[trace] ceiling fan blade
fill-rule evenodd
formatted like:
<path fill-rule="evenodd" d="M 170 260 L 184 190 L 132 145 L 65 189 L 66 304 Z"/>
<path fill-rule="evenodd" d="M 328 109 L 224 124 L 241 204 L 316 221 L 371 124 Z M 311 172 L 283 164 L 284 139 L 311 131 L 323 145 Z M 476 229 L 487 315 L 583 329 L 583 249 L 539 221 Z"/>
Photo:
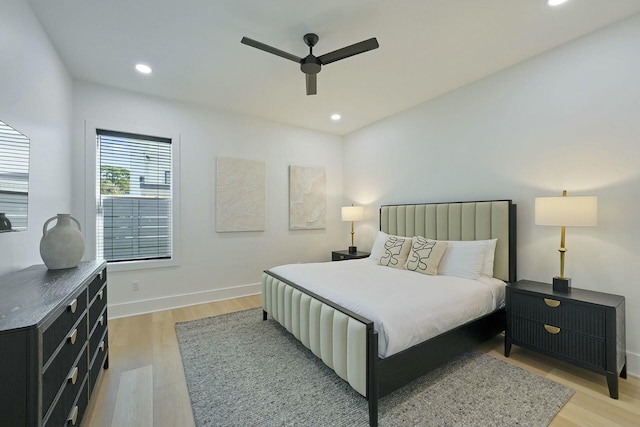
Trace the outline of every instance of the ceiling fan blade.
<path fill-rule="evenodd" d="M 246 37 L 242 37 L 241 43 L 264 51 L 284 58 L 299 63 L 302 61 L 302 58 L 281 50 L 257 41 Z"/>
<path fill-rule="evenodd" d="M 317 92 L 317 74 L 306 74 L 306 94 L 309 95 L 315 95 Z"/>
<path fill-rule="evenodd" d="M 379 47 L 379 45 L 375 37 L 337 50 L 320 56 L 318 58 L 322 65 L 324 65 L 343 59 L 371 50 L 375 49 Z"/>

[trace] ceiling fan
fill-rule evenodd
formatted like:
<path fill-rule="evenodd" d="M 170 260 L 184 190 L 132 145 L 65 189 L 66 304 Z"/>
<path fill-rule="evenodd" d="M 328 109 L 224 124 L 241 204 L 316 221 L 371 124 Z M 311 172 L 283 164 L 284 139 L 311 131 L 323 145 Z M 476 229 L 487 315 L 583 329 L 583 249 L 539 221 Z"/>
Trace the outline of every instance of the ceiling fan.
<path fill-rule="evenodd" d="M 326 65 L 330 63 L 378 48 L 379 45 L 375 37 L 325 54 L 317 57 L 313 55 L 313 48 L 319 40 L 319 36 L 313 33 L 308 33 L 303 36 L 304 43 L 309 47 L 309 55 L 303 58 L 297 56 L 265 44 L 246 37 L 242 38 L 241 43 L 290 60 L 299 63 L 301 70 L 306 75 L 306 95 L 315 95 L 317 92 L 317 75 L 321 70 L 322 65 Z"/>

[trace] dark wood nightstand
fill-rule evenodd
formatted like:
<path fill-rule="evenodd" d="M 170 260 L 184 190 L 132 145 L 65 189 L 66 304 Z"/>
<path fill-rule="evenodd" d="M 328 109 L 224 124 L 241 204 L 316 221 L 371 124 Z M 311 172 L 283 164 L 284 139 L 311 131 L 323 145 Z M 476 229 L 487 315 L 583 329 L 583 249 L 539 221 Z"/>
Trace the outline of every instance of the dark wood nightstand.
<path fill-rule="evenodd" d="M 370 253 L 368 252 L 357 251 L 356 253 L 351 253 L 347 250 L 341 250 L 339 251 L 332 251 L 332 261 L 338 261 L 356 259 L 366 258 L 370 256 Z"/>
<path fill-rule="evenodd" d="M 512 343 L 559 359 L 596 372 L 606 375 L 610 395 L 613 399 L 618 399 L 618 376 L 626 379 L 625 298 L 622 296 L 574 288 L 568 293 L 553 292 L 551 284 L 522 280 L 506 287 L 506 307 L 507 319 L 505 335 L 505 356 L 509 357 Z"/>

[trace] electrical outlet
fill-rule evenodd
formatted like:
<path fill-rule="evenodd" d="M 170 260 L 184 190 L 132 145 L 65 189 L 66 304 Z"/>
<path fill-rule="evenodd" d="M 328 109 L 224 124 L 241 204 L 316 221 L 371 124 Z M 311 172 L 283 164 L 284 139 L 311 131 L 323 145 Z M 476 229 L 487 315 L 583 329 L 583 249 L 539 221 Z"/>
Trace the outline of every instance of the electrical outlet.
<path fill-rule="evenodd" d="M 132 284 L 132 291 L 137 292 L 135 291 L 139 291 L 140 282 L 137 280 L 135 280 L 131 282 Z"/>

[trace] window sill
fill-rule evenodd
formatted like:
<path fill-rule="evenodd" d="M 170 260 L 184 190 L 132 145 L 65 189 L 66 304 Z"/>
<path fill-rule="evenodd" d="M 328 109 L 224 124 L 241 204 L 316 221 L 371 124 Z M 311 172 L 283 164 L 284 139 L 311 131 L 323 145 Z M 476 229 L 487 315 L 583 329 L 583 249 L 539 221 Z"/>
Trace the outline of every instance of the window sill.
<path fill-rule="evenodd" d="M 121 262 L 107 262 L 108 270 L 113 272 L 124 271 L 140 270 L 161 268 L 170 267 L 174 267 L 179 265 L 178 260 L 174 258 L 170 259 L 154 260 L 127 261 Z"/>

